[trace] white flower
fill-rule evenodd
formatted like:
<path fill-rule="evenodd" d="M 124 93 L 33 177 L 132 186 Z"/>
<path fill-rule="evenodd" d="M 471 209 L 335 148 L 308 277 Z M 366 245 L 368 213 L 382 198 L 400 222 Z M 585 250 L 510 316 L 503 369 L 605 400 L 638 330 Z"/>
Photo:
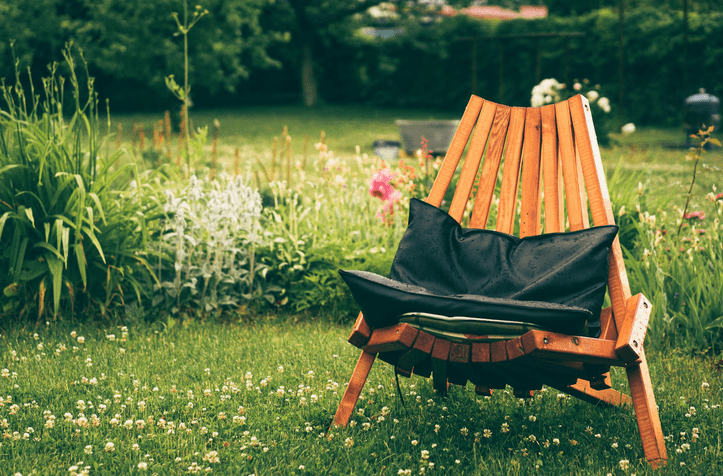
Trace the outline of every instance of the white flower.
<path fill-rule="evenodd" d="M 590 102 L 594 102 L 598 99 L 599 95 L 598 91 L 592 90 L 585 94 Z"/>
<path fill-rule="evenodd" d="M 105 451 L 110 453 L 111 452 L 115 451 L 115 447 L 113 442 L 107 442 L 105 446 Z"/>
<path fill-rule="evenodd" d="M 148 466 L 149 465 L 145 462 L 139 462 L 137 466 L 139 470 L 143 470 L 143 471 L 147 470 Z"/>
<path fill-rule="evenodd" d="M 606 113 L 610 113 L 611 109 L 608 97 L 602 97 L 597 101 L 597 105 Z"/>
<path fill-rule="evenodd" d="M 622 126 L 621 130 L 622 134 L 627 135 L 634 133 L 636 129 L 635 125 L 633 123 L 629 123 Z"/>

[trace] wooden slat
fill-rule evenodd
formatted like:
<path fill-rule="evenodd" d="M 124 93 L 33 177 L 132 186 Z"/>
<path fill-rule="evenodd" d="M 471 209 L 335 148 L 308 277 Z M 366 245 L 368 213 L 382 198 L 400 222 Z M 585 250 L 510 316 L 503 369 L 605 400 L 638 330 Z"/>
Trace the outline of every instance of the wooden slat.
<path fill-rule="evenodd" d="M 639 359 L 643 350 L 643 345 L 652 308 L 650 302 L 641 294 L 637 294 L 628 300 L 627 311 L 625 317 L 623 326 L 619 334 L 616 345 L 616 351 L 622 360 L 629 362 L 634 361 Z"/>
<path fill-rule="evenodd" d="M 569 394 L 584 401 L 591 403 L 602 403 L 614 406 L 625 405 L 629 405 L 632 401 L 629 396 L 613 389 L 608 389 L 601 391 L 595 389 L 591 387 L 588 381 L 583 380 L 579 380 L 576 384 L 565 387 L 552 385 L 551 386 L 556 389 Z"/>
<path fill-rule="evenodd" d="M 581 203 L 581 195 L 577 165 L 573 140 L 573 134 L 568 103 L 569 102 L 566 101 L 555 104 L 555 110 L 559 148 L 559 152 L 565 188 L 565 195 L 567 207 L 567 214 L 571 231 L 576 231 L 585 228 L 582 209 L 587 207 L 587 203 Z"/>
<path fill-rule="evenodd" d="M 490 351 L 490 360 L 492 363 L 499 362 L 503 362 L 507 361 L 506 341 L 498 341 L 491 343 Z"/>
<path fill-rule="evenodd" d="M 594 225 L 598 226 L 615 224 L 598 145 L 595 133 L 588 101 L 581 94 L 569 100 L 570 111 L 575 137 L 575 141 L 579 154 L 589 200 Z M 600 336 L 605 339 L 615 339 L 617 335 L 617 329 L 622 329 L 627 301 L 631 295 L 618 236 L 613 243 L 610 254 L 608 287 L 613 309 L 613 316 L 615 324 L 615 333 L 610 326 L 607 330 L 608 334 Z"/>
<path fill-rule="evenodd" d="M 399 367 L 407 369 L 412 369 L 431 354 L 435 339 L 433 335 L 420 330 L 411 349 L 399 358 L 397 364 Z"/>
<path fill-rule="evenodd" d="M 340 403 L 338 407 L 333 421 L 333 425 L 346 426 L 349 421 L 367 378 L 375 359 L 376 355 L 363 351 L 356 365 L 351 378 Z"/>
<path fill-rule="evenodd" d="M 478 96 L 472 95 L 446 154 L 444 159 L 426 202 L 439 207 L 450 184 L 459 161 L 467 144 L 469 137 L 476 122 L 483 104 L 484 100 Z"/>
<path fill-rule="evenodd" d="M 472 139 L 469 150 L 465 159 L 448 214 L 460 223 L 463 216 L 479 167 L 495 117 L 495 112 L 498 106 L 497 104 L 489 101 L 485 101 L 480 114 Z"/>
<path fill-rule="evenodd" d="M 381 353 L 394 352 L 404 350 L 411 348 L 419 331 L 407 323 L 397 324 L 398 325 L 383 328 L 375 329 L 363 350 L 369 353 Z"/>
<path fill-rule="evenodd" d="M 446 394 L 448 387 L 448 362 L 451 345 L 451 343 L 443 339 L 436 339 L 433 348 L 431 358 L 431 366 L 433 381 L 433 387 L 439 394 Z"/>
<path fill-rule="evenodd" d="M 555 105 L 548 105 L 541 108 L 542 130 L 542 139 L 541 151 L 542 171 L 544 183 L 545 229 L 545 233 L 552 233 L 564 231 L 564 224 L 561 219 L 560 199 L 562 191 L 559 187 L 559 176 L 557 144 L 557 135 L 555 121 Z"/>
<path fill-rule="evenodd" d="M 644 350 L 641 354 L 641 364 L 636 366 L 631 366 L 626 369 L 632 399 L 641 436 L 645 456 L 654 468 L 664 464 L 667 459 L 667 454 L 657 407 L 655 400 Z"/>
<path fill-rule="evenodd" d="M 500 232 L 512 235 L 517 205 L 517 200 L 521 168 L 521 153 L 525 121 L 525 108 L 514 107 L 511 112 L 503 169 L 503 174 L 497 220 L 495 229 Z"/>
<path fill-rule="evenodd" d="M 578 175 L 578 182 L 580 190 L 580 202 L 584 205 L 582 206 L 583 222 L 583 227 L 586 229 L 590 227 L 590 221 L 588 213 L 588 199 L 585 187 L 585 181 L 580 160 L 579 152 L 575 143 L 573 133 L 573 142 L 575 151 L 576 163 L 576 167 Z"/>
<path fill-rule="evenodd" d="M 498 105 L 497 108 L 486 154 L 475 200 L 472 216 L 470 222 L 470 227 L 475 228 L 485 228 L 488 220 L 493 196 L 496 184 L 510 118 L 511 108 L 507 106 Z"/>
<path fill-rule="evenodd" d="M 523 152 L 520 229 L 520 237 L 538 235 L 540 230 L 540 165 L 541 117 L 539 108 L 526 108 L 526 114 Z"/>
<path fill-rule="evenodd" d="M 471 349 L 471 363 L 489 363 L 490 359 L 491 351 L 489 343 L 473 343 Z"/>
<path fill-rule="evenodd" d="M 535 330 L 528 332 L 521 337 L 525 354 L 551 360 L 569 360 L 594 364 L 623 366 L 624 364 L 615 353 L 615 341 L 553 333 Z"/>

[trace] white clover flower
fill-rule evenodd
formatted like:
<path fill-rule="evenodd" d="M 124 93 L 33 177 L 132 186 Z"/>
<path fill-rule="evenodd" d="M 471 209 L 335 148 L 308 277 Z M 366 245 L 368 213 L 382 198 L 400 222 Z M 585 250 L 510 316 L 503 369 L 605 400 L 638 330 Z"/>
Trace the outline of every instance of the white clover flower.
<path fill-rule="evenodd" d="M 83 344 L 85 342 L 85 338 L 83 336 L 79 336 L 78 338 L 77 336 L 77 342 L 81 344 Z"/>
<path fill-rule="evenodd" d="M 587 97 L 590 102 L 595 102 L 599 97 L 599 93 L 593 89 L 586 94 Z"/>
<path fill-rule="evenodd" d="M 108 453 L 116 451 L 115 450 L 115 446 L 113 442 L 107 442 L 105 446 L 105 452 L 109 452 Z"/>

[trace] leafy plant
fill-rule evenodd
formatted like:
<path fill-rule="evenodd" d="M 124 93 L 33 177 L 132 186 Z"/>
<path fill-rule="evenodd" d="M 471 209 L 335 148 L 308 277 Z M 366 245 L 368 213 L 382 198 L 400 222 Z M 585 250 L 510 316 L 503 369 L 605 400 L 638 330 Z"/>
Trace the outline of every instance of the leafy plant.
<path fill-rule="evenodd" d="M 139 299 L 153 276 L 142 253 L 147 240 L 146 223 L 152 213 L 152 206 L 143 202 L 136 184 L 141 180 L 132 164 L 114 167 L 122 151 L 105 158 L 101 156 L 102 143 L 99 132 L 98 99 L 86 67 L 84 72 L 88 78 L 85 89 L 80 86 L 72 45 L 68 45 L 63 52 L 69 71 L 73 102 L 69 121 L 64 118 L 64 78 L 57 74 L 57 65 L 51 66 L 51 75 L 43 80 L 43 100 L 34 90 L 32 77 L 28 77 L 29 93 L 25 91 L 17 66 L 14 85 L 1 87 L 5 106 L 0 111 L 0 235 L 0 267 L 9 271 L 0 277 L 4 293 L 0 300 L 3 314 L 27 315 L 32 308 L 36 308 L 38 319 L 46 314 L 48 302 L 52 303 L 52 315 L 59 315 L 62 300 L 71 315 L 80 296 L 99 304 L 102 314 L 114 305 L 122 304 L 129 288 Z M 80 51 L 81 64 L 87 65 Z"/>
<path fill-rule="evenodd" d="M 154 246 L 158 247 L 158 262 L 156 267 L 160 282 L 154 286 L 155 295 L 152 303 L 155 307 L 163 302 L 174 314 L 186 308 L 198 309 L 204 314 L 213 310 L 235 308 L 272 290 L 261 288 L 258 276 L 266 274 L 265 266 L 256 260 L 256 248 L 262 244 L 264 239 L 260 223 L 261 209 L 261 199 L 259 193 L 246 185 L 241 177 L 232 178 L 222 174 L 218 181 L 203 182 L 192 175 L 187 186 L 177 196 L 168 189 L 163 207 L 165 215 L 162 229 Z M 172 266 L 167 266 L 160 256 L 171 256 Z"/>

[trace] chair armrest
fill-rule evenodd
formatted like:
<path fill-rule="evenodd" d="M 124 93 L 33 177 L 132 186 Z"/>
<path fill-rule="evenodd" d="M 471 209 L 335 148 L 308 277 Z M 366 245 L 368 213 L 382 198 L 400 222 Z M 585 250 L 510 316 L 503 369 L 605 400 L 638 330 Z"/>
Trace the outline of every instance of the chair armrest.
<path fill-rule="evenodd" d="M 619 331 L 617 340 L 615 350 L 620 359 L 626 362 L 631 363 L 640 359 L 643 349 L 643 345 L 652 308 L 651 304 L 642 294 L 638 294 L 629 298 L 626 304 L 626 310 L 622 328 Z"/>
<path fill-rule="evenodd" d="M 367 343 L 373 331 L 364 318 L 362 313 L 360 312 L 358 316 L 350 336 L 348 342 L 355 346 L 359 348 L 363 348 Z"/>

